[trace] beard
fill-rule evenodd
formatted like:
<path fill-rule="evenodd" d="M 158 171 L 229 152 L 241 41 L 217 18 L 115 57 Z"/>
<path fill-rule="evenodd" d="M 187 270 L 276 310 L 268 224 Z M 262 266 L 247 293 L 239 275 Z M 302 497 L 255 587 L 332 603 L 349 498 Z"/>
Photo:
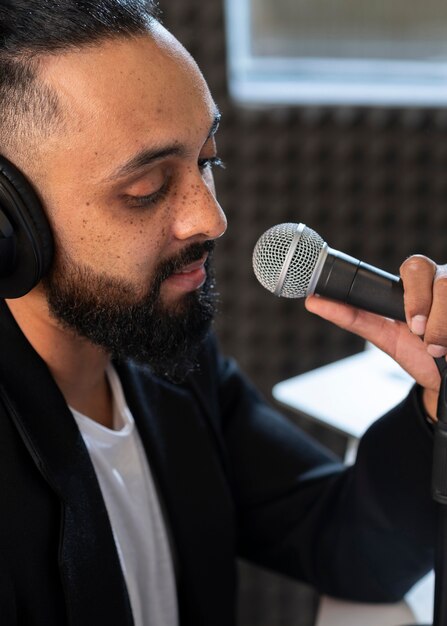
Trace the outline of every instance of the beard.
<path fill-rule="evenodd" d="M 207 335 L 216 310 L 217 295 L 210 261 L 215 242 L 209 241 L 202 244 L 193 244 L 174 257 L 159 263 L 155 269 L 151 283 L 141 298 L 135 295 L 135 287 L 125 280 L 94 272 L 90 267 L 78 265 L 63 251 L 58 251 L 51 271 L 42 281 L 51 315 L 64 327 L 100 347 L 114 359 L 120 361 L 130 359 L 149 367 L 157 374 L 165 377 L 174 382 L 181 382 L 196 366 L 198 352 Z M 160 292 L 163 281 L 176 271 L 202 258 L 206 252 L 210 253 L 206 262 L 207 277 L 203 286 L 196 291 L 184 294 L 174 303 L 164 305 Z"/>

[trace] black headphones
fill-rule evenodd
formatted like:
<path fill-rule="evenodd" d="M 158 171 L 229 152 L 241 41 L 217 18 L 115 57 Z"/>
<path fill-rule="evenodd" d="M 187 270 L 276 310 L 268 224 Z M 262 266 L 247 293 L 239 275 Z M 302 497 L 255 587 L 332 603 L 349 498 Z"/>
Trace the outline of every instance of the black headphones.
<path fill-rule="evenodd" d="M 50 226 L 42 208 L 41 203 L 31 185 L 20 171 L 4 157 L 0 156 L 0 298 L 17 298 L 23 296 L 35 287 L 50 267 L 53 255 L 54 244 Z"/>

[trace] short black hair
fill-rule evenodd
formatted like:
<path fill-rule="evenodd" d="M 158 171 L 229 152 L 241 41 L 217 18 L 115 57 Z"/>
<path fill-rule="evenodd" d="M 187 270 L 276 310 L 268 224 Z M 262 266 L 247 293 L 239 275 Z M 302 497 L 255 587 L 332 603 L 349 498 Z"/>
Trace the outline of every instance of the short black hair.
<path fill-rule="evenodd" d="M 108 39 L 137 36 L 147 33 L 153 21 L 159 19 L 158 4 L 152 0 L 1 0 L 0 13 L 0 154 L 15 147 L 32 138 L 32 134 L 45 132 L 54 122 L 61 118 L 57 95 L 38 78 L 39 57 L 96 44 Z"/>

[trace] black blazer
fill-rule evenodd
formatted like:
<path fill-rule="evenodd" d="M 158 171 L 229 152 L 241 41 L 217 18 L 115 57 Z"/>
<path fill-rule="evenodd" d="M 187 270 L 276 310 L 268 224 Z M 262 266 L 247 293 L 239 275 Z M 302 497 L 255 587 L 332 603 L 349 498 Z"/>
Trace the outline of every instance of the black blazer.
<path fill-rule="evenodd" d="M 131 363 L 116 365 L 128 403 L 136 421 L 158 487 L 173 540 L 178 574 L 178 595 L 182 626 L 234 626 L 236 586 L 235 559 L 238 555 L 307 582 L 332 595 L 369 601 L 396 600 L 433 565 L 434 509 L 430 496 L 431 434 L 421 414 L 414 391 L 397 409 L 372 427 L 362 441 L 355 467 L 346 469 L 331 455 L 270 407 L 241 375 L 234 363 L 221 357 L 211 337 L 204 347 L 199 369 L 183 385 L 174 385 Z M 105 506 L 91 461 L 76 424 L 46 366 L 25 339 L 4 302 L 0 301 L 0 619 L 1 626 L 129 626 L 134 622 Z"/>

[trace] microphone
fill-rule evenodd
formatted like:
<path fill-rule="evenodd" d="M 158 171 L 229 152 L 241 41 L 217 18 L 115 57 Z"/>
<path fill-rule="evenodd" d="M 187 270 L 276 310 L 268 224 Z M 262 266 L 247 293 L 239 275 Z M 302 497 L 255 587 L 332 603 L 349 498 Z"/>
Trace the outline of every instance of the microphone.
<path fill-rule="evenodd" d="M 406 321 L 404 310 L 402 282 L 399 277 L 367 264 L 339 251 L 330 248 L 320 235 L 303 224 L 285 223 L 272 227 L 261 236 L 256 244 L 253 254 L 253 266 L 256 277 L 263 286 L 277 296 L 292 298 L 306 297 L 315 293 L 395 320 Z"/>

